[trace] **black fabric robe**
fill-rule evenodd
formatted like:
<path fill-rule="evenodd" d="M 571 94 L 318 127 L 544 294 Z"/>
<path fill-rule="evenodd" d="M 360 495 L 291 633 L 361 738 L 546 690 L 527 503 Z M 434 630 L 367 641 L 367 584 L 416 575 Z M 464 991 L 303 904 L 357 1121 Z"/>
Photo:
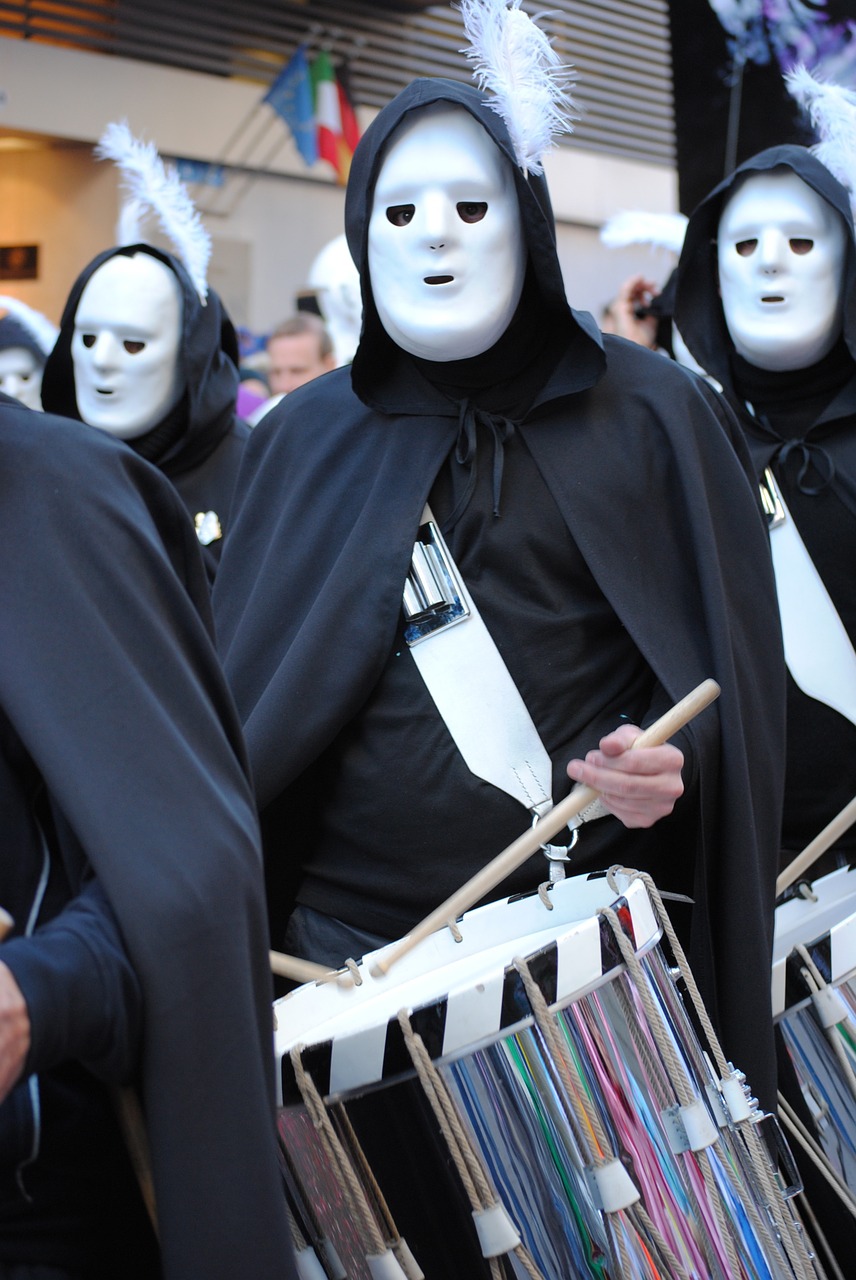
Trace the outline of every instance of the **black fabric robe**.
<path fill-rule="evenodd" d="M 774 1094 L 769 974 L 777 832 L 781 805 L 784 676 L 765 538 L 754 493 L 731 444 L 734 421 L 708 385 L 665 359 L 616 338 L 602 347 L 592 317 L 572 312 L 565 300 L 545 182 L 514 173 L 533 274 L 566 351 L 517 427 L 590 570 L 670 699 L 676 700 L 708 676 L 723 687 L 720 701 L 688 730 L 699 779 L 689 843 L 684 815 L 657 825 L 677 878 L 684 880 L 688 863 L 696 901 L 692 924 L 692 961 L 727 1048 L 769 1106 Z M 347 196 L 347 233 L 363 279 L 364 329 L 352 370 L 338 370 L 290 395 L 287 414 L 276 410 L 253 433 L 239 480 L 232 529 L 213 594 L 218 638 L 243 722 L 263 820 L 277 836 L 278 811 L 304 784 L 307 769 L 359 709 L 380 675 L 396 636 L 403 584 L 423 504 L 458 434 L 457 411 L 407 364 L 380 327 L 366 270 L 366 225 L 383 144 L 406 113 L 435 100 L 461 105 L 480 121 L 505 156 L 512 155 L 503 124 L 470 87 L 436 80 L 415 82 L 381 113 L 356 152 Z M 272 839 L 267 855 L 300 862 L 300 847 L 276 849 Z M 625 864 L 635 866 L 633 833 L 627 834 Z M 425 913 L 434 906 L 428 868 L 426 874 Z"/>
<path fill-rule="evenodd" d="M 83 1047 L 67 1003 L 76 990 L 50 943 L 24 934 L 44 851 L 35 816 L 38 808 L 59 886 L 67 875 L 65 895 L 52 889 L 38 923 L 72 921 L 82 890 L 98 915 L 88 879 L 90 866 L 110 904 L 142 995 L 143 1043 L 139 1069 L 158 1202 L 164 1276 L 169 1280 L 246 1276 L 279 1280 L 294 1275 L 274 1147 L 271 993 L 257 823 L 237 718 L 211 642 L 207 583 L 192 527 L 176 494 L 153 467 L 101 431 L 28 410 L 4 395 L 0 401 L 0 715 L 1 901 L 16 917 L 14 936 L 0 951 L 32 1000 L 33 1045 L 28 1070 L 50 1073 L 76 1056 L 110 1079 L 126 1076 L 134 1027 L 113 1018 L 106 996 L 104 1040 Z M 72 1171 L 75 1150 L 88 1151 L 99 1140 L 70 1092 L 57 1115 Z M 0 1208 L 0 1258 L 22 1226 L 6 1204 Z M 110 938 L 110 917 L 88 935 Z M 134 986 L 124 981 L 131 1016 L 134 1012 Z M 112 969 L 109 949 L 94 952 Z M 114 1034 L 127 1040 L 111 1049 Z"/>
<path fill-rule="evenodd" d="M 210 289 L 204 307 L 182 262 L 176 257 L 144 243 L 105 251 L 92 260 L 75 281 L 64 308 L 58 338 L 45 367 L 42 388 L 42 405 L 48 411 L 79 420 L 71 348 L 75 316 L 82 292 L 95 271 L 114 256 L 146 253 L 166 265 L 178 279 L 182 300 L 182 327 L 178 360 L 187 389 L 176 411 L 169 415 L 169 421 L 126 443 L 165 473 L 181 495 L 191 517 L 214 510 L 225 534 L 234 482 L 250 428 L 235 414 L 239 382 L 237 338 L 232 324 L 217 294 Z M 213 578 L 222 547 L 222 537 L 202 546 L 209 577 Z"/>

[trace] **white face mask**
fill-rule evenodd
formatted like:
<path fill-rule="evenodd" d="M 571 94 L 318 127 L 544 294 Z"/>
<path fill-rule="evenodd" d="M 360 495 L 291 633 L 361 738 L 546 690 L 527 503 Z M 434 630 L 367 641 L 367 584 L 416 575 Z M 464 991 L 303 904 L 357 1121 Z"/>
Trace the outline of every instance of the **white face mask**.
<path fill-rule="evenodd" d="M 463 359 L 485 352 L 502 336 L 515 313 L 525 278 L 526 252 L 512 169 L 484 129 L 464 109 L 444 107 L 424 112 L 398 129 L 379 171 L 368 230 L 368 258 L 373 297 L 383 327 L 395 343 L 409 353 L 435 361 Z"/>
<path fill-rule="evenodd" d="M 0 351 L 0 391 L 18 400 L 29 408 L 42 410 L 40 395 L 43 366 L 28 348 L 8 348 Z"/>
<path fill-rule="evenodd" d="M 842 328 L 846 228 L 842 220 L 826 201 L 791 171 L 773 171 L 748 178 L 728 203 L 720 219 L 718 234 L 719 282 L 725 321 L 738 354 L 757 367 L 774 371 L 806 368 L 823 358 L 833 346 Z"/>
<path fill-rule="evenodd" d="M 176 404 L 184 388 L 178 362 L 182 317 L 182 300 L 178 281 L 168 266 L 142 252 L 131 257 L 115 256 L 98 268 L 84 288 L 76 312 L 71 348 L 74 370 L 77 407 L 83 421 L 125 440 L 137 438 L 158 424 Z"/>

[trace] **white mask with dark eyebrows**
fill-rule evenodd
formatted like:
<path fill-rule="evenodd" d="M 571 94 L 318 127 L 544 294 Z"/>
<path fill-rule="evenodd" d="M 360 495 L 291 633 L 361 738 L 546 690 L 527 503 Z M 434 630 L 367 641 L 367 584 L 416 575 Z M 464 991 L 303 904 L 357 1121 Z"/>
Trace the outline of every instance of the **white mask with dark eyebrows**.
<path fill-rule="evenodd" d="M 149 254 L 139 253 L 131 257 L 119 254 L 109 259 L 93 273 L 82 292 L 75 315 L 71 351 L 74 368 L 76 405 L 83 421 L 123 440 L 136 439 L 161 422 L 177 402 L 185 387 L 179 364 L 182 311 L 181 288 L 172 270 Z"/>
<path fill-rule="evenodd" d="M 373 297 L 381 323 L 392 340 L 406 352 L 429 360 L 448 361 L 472 357 L 487 351 L 506 331 L 522 294 L 527 256 L 512 168 L 481 125 L 462 108 L 441 106 L 424 110 L 402 124 L 391 139 L 376 182 L 368 231 L 368 261 Z"/>
<path fill-rule="evenodd" d="M 720 218 L 717 243 L 720 292 L 726 324 L 737 352 L 755 367 L 776 371 L 806 368 L 822 359 L 832 349 L 842 329 L 844 270 L 847 230 L 840 216 L 819 194 L 790 170 L 774 170 L 749 177 L 729 200 Z"/>

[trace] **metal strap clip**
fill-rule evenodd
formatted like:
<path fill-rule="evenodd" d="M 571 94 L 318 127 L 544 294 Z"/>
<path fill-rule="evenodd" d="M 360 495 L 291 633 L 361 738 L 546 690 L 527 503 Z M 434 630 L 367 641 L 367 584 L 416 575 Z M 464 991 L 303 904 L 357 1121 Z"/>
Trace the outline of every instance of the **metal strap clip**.
<path fill-rule="evenodd" d="M 780 493 L 771 468 L 767 467 L 764 472 L 760 488 L 762 507 L 768 522 L 768 529 L 773 529 L 785 523 L 787 517 L 782 502 Z"/>
<path fill-rule="evenodd" d="M 411 647 L 439 631 L 443 630 L 469 617 L 470 611 L 462 596 L 462 591 L 455 567 L 450 559 L 434 522 L 429 522 L 420 526 L 418 539 L 414 544 L 410 570 L 405 584 L 403 602 L 406 623 L 404 631 L 405 642 Z"/>

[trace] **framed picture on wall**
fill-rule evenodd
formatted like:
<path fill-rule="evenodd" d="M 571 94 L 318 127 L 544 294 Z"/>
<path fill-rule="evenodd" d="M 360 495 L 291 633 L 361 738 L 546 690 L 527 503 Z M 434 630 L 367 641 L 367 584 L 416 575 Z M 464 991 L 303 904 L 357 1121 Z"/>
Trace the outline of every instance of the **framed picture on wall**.
<path fill-rule="evenodd" d="M 0 280 L 4 281 L 21 280 L 30 280 L 38 278 L 38 263 L 39 245 L 16 245 L 14 246 L 0 246 Z"/>

